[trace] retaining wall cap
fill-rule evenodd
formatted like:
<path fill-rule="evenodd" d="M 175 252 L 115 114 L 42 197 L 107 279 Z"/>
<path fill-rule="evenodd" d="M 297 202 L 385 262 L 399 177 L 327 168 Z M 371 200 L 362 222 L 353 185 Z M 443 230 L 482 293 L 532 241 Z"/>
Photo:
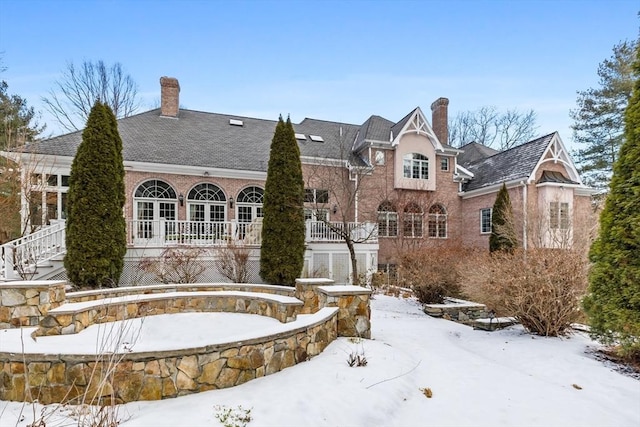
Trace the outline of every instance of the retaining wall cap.
<path fill-rule="evenodd" d="M 56 314 L 71 313 L 85 310 L 94 307 L 132 302 L 140 302 L 165 299 L 170 299 L 196 297 L 225 297 L 230 296 L 243 297 L 261 300 L 270 300 L 281 304 L 290 305 L 302 305 L 305 303 L 294 297 L 254 292 L 234 291 L 201 291 L 199 292 L 181 292 L 127 295 L 119 297 L 107 298 L 88 301 L 64 304 L 56 308 L 49 310 L 48 314 Z"/>
<path fill-rule="evenodd" d="M 23 288 L 47 288 L 52 286 L 61 285 L 61 284 L 66 285 L 66 281 L 62 280 L 36 280 L 34 281 L 23 281 L 1 282 L 0 285 L 0 289 Z"/>
<path fill-rule="evenodd" d="M 334 280 L 326 278 L 298 278 L 297 280 L 296 278 L 296 283 L 305 284 L 330 285 L 335 284 Z"/>
<path fill-rule="evenodd" d="M 333 286 L 321 286 L 317 288 L 322 292 L 333 296 L 340 295 L 369 295 L 373 292 L 371 290 L 360 286 L 344 285 L 335 285 Z"/>

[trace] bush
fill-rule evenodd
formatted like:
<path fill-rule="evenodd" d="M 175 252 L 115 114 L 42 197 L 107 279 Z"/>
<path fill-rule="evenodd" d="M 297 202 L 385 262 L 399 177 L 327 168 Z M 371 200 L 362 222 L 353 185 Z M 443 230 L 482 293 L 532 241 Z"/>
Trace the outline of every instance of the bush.
<path fill-rule="evenodd" d="M 531 333 L 546 336 L 556 336 L 564 334 L 570 329 L 570 325 L 582 315 L 580 311 L 580 300 L 586 291 L 588 262 L 585 253 L 579 250 L 559 249 L 541 249 L 521 250 L 511 252 L 500 252 L 490 255 L 479 255 L 466 265 L 464 273 L 469 280 L 462 289 L 473 300 L 485 304 L 499 315 L 513 316 Z"/>
<path fill-rule="evenodd" d="M 443 246 L 444 247 L 425 248 L 412 252 L 407 252 L 401 255 L 398 269 L 399 273 L 399 286 L 412 289 L 415 295 L 420 302 L 425 304 L 442 303 L 445 297 L 461 297 L 460 278 L 458 267 L 463 252 L 460 248 Z"/>
<path fill-rule="evenodd" d="M 199 277 L 206 269 L 200 258 L 208 253 L 207 249 L 199 247 L 185 247 L 179 248 L 171 247 L 163 250 L 159 257 L 155 258 L 143 258 L 139 263 L 139 268 L 146 272 L 154 274 L 161 283 L 196 283 Z"/>

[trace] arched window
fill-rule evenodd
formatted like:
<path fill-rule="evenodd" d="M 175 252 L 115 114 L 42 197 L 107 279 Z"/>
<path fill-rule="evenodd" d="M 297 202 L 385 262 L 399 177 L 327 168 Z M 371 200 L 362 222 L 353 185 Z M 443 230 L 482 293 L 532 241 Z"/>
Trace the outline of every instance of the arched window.
<path fill-rule="evenodd" d="M 396 237 L 398 232 L 398 216 L 393 206 L 388 200 L 379 205 L 378 210 L 378 237 Z"/>
<path fill-rule="evenodd" d="M 259 217 L 263 217 L 263 207 L 264 191 L 262 188 L 255 186 L 244 188 L 238 195 L 237 200 L 237 209 L 238 213 L 237 217 L 239 222 L 250 222 Z"/>
<path fill-rule="evenodd" d="M 216 185 L 209 183 L 202 183 L 195 186 L 189 191 L 187 199 L 188 206 L 189 220 L 194 221 L 224 222 L 226 219 L 226 197 L 223 191 Z"/>
<path fill-rule="evenodd" d="M 403 176 L 406 178 L 427 180 L 429 176 L 429 159 L 425 156 L 421 154 L 417 153 L 410 153 L 403 156 Z"/>
<path fill-rule="evenodd" d="M 430 238 L 447 238 L 447 213 L 445 208 L 440 204 L 433 204 L 429 209 L 428 230 L 428 234 Z"/>
<path fill-rule="evenodd" d="M 146 181 L 139 185 L 134 193 L 134 217 L 137 221 L 137 237 L 140 238 L 150 239 L 158 235 L 160 231 L 159 220 L 176 221 L 177 198 L 175 190 L 165 181 L 153 179 Z M 169 233 L 172 226 L 167 225 L 164 233 Z"/>
<path fill-rule="evenodd" d="M 238 195 L 237 202 L 238 237 L 244 240 L 249 223 L 261 221 L 263 214 L 263 207 L 264 191 L 262 188 L 255 186 L 244 188 Z"/>
<path fill-rule="evenodd" d="M 404 210 L 403 221 L 403 225 L 404 237 L 419 238 L 423 236 L 423 212 L 421 207 L 415 203 L 410 203 L 406 205 Z"/>

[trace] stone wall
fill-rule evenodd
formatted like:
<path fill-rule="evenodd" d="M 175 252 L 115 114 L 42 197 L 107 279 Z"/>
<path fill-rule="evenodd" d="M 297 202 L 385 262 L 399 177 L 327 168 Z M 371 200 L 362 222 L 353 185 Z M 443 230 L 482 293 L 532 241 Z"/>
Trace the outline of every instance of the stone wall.
<path fill-rule="evenodd" d="M 34 336 L 64 335 L 77 333 L 91 325 L 156 315 L 189 312 L 221 312 L 255 314 L 274 318 L 284 323 L 294 321 L 302 303 L 295 298 L 282 296 L 272 297 L 266 294 L 242 292 L 214 291 L 212 292 L 177 292 L 147 295 L 136 295 L 75 303 L 70 303 L 49 312 L 42 320 Z"/>
<path fill-rule="evenodd" d="M 63 281 L 17 281 L 11 282 L 0 283 L 0 329 L 16 328 L 26 326 L 37 326 L 41 320 L 45 317 L 49 310 L 60 306 L 65 300 L 65 291 L 66 283 Z"/>
<path fill-rule="evenodd" d="M 113 402 L 120 403 L 142 400 L 160 400 L 215 389 L 232 387 L 256 378 L 275 373 L 319 354 L 336 338 L 338 309 L 334 308 L 325 308 L 316 313 L 304 326 L 284 332 L 256 339 L 197 348 L 143 353 L 129 353 L 114 355 L 59 355 L 0 353 L 0 400 L 21 401 L 33 401 L 37 399 L 42 405 L 58 402 L 100 404 Z"/>
<path fill-rule="evenodd" d="M 291 329 L 271 335 L 252 339 L 180 350 L 87 355 L 79 354 L 28 354 L 0 348 L 0 400 L 25 401 L 37 400 L 41 403 L 121 403 L 139 400 L 156 400 L 238 385 L 255 378 L 271 374 L 304 361 L 320 353 L 338 336 L 371 337 L 369 298 L 370 290 L 355 286 L 332 286 L 333 281 L 328 279 L 299 279 L 295 288 L 264 285 L 234 284 L 163 285 L 144 287 L 107 289 L 66 294 L 64 281 L 16 282 L 0 285 L 2 299 L 0 307 L 6 327 L 38 326 L 41 335 L 75 333 L 92 324 L 165 313 L 216 311 L 251 313 L 274 317 L 285 323 L 295 321 L 298 313 L 308 315 L 291 324 Z"/>
<path fill-rule="evenodd" d="M 423 309 L 425 313 L 433 317 L 441 317 L 447 320 L 450 320 L 465 324 L 472 324 L 473 320 L 488 317 L 488 313 L 485 305 L 463 300 L 451 298 L 447 298 L 444 304 L 425 304 Z"/>

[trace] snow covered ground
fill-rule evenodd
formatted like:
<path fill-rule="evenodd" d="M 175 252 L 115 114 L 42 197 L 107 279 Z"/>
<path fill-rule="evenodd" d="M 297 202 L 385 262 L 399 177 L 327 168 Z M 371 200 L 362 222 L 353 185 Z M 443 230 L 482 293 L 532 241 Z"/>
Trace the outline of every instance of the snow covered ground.
<path fill-rule="evenodd" d="M 338 339 L 321 354 L 311 360 L 270 376 L 256 379 L 235 388 L 213 391 L 162 401 L 129 403 L 120 408 L 121 426 L 218 426 L 217 406 L 250 410 L 250 426 L 593 426 L 640 427 L 640 381 L 614 371 L 584 351 L 598 346 L 583 333 L 577 333 L 567 338 L 545 338 L 528 335 L 518 326 L 495 332 L 478 331 L 446 320 L 431 318 L 424 314 L 415 300 L 376 295 L 372 303 L 372 339 L 357 343 L 345 338 Z M 31 405 L 0 401 L 0 426 L 27 426 L 33 419 Z M 349 367 L 346 361 L 351 352 L 364 353 L 368 363 L 363 367 Z M 73 421 L 60 418 L 69 410 L 63 409 L 55 412 L 46 425 L 73 425 Z M 199 339 L 204 331 L 189 327 L 180 338 L 188 341 L 190 336 Z M 153 316 L 145 319 L 145 326 L 152 327 Z M 422 390 L 430 388 L 433 396 L 428 399 Z"/>

